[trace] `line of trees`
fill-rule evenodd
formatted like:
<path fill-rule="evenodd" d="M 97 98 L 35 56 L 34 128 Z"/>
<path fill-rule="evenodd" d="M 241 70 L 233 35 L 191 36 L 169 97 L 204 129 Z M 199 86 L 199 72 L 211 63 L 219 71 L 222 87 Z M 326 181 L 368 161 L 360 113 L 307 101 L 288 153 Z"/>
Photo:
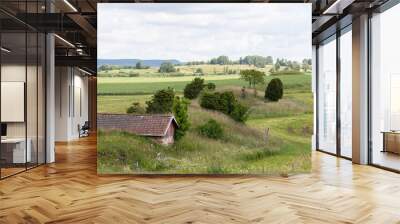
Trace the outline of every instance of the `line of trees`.
<path fill-rule="evenodd" d="M 245 56 L 243 59 L 241 56 L 239 60 L 230 60 L 228 56 L 223 55 L 216 58 L 212 58 L 209 62 L 209 64 L 227 65 L 232 64 L 242 64 L 253 65 L 260 68 L 264 68 L 267 64 L 271 65 L 273 64 L 273 60 L 272 56 L 269 56 L 265 57 L 257 55 L 253 55 Z M 196 64 L 203 64 L 206 62 L 197 62 Z M 193 62 L 191 64 L 195 64 L 193 63 Z"/>
<path fill-rule="evenodd" d="M 102 66 L 98 67 L 98 71 L 109 71 L 113 70 L 128 69 L 147 69 L 151 67 L 143 65 L 140 61 L 136 63 L 135 66 L 130 66 L 112 65 L 100 65 Z"/>
<path fill-rule="evenodd" d="M 265 57 L 256 55 L 252 55 L 254 56 L 248 56 L 239 59 L 239 64 L 244 64 L 253 65 L 260 68 L 264 68 L 266 64 L 267 65 L 272 65 L 273 63 L 273 58 L 270 56 Z"/>
<path fill-rule="evenodd" d="M 286 71 L 300 71 L 301 69 L 304 71 L 310 71 L 312 67 L 311 65 L 312 61 L 311 59 L 307 58 L 304 59 L 300 62 L 292 60 L 288 60 L 283 58 L 277 58 L 274 63 L 273 57 L 271 56 L 247 55 L 249 56 L 242 57 L 238 60 L 230 60 L 228 56 L 222 55 L 207 61 L 195 61 L 187 62 L 186 65 L 202 65 L 206 64 L 217 65 L 230 65 L 239 64 L 252 65 L 259 68 L 263 68 L 267 65 L 274 65 L 271 72 L 275 72 L 280 71 L 284 66 Z M 98 71 L 105 71 L 123 69 L 147 69 L 151 67 L 145 66 L 139 60 L 135 66 L 129 66 L 107 65 L 103 65 L 98 68 Z M 170 62 L 163 62 L 159 68 L 159 73 L 168 73 L 177 72 L 175 65 Z M 233 74 L 233 70 L 232 69 L 232 73 L 227 71 L 224 73 Z"/>
<path fill-rule="evenodd" d="M 303 59 L 301 63 L 296 61 L 292 61 L 290 60 L 277 58 L 275 63 L 274 66 L 274 71 L 280 71 L 283 66 L 285 67 L 285 70 L 298 71 L 301 69 L 304 71 L 310 71 L 312 67 L 312 60 L 310 59 Z"/>
<path fill-rule="evenodd" d="M 259 68 L 263 68 L 267 65 L 274 65 L 274 70 L 279 71 L 281 67 L 285 67 L 289 70 L 295 70 L 299 71 L 301 68 L 305 71 L 311 70 L 311 59 L 305 58 L 300 62 L 292 60 L 288 60 L 283 58 L 277 58 L 274 63 L 274 60 L 272 56 L 265 56 L 267 57 L 256 55 L 250 55 L 242 57 L 238 60 L 230 60 L 228 56 L 223 55 L 213 58 L 208 61 L 195 61 L 187 62 L 186 65 L 201 65 L 205 64 L 226 65 L 240 64 L 253 65 Z"/>
<path fill-rule="evenodd" d="M 127 69 L 133 69 L 136 67 L 134 66 L 127 66 L 111 65 L 100 65 L 102 66 L 98 67 L 98 71 L 108 71 L 112 70 Z"/>

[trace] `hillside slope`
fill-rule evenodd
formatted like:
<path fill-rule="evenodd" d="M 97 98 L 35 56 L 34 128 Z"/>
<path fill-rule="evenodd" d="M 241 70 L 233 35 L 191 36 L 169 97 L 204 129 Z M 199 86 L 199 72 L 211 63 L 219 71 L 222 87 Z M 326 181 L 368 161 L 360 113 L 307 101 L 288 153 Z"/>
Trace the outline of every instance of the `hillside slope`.
<path fill-rule="evenodd" d="M 98 145 L 98 173 L 139 173 L 202 174 L 206 173 L 211 174 L 268 174 L 277 175 L 307 172 L 310 168 L 310 154 L 308 150 L 299 150 L 299 148 L 307 148 L 307 143 L 296 141 L 292 141 L 273 135 L 267 139 L 262 129 L 257 129 L 234 121 L 226 115 L 218 112 L 202 109 L 197 102 L 193 102 L 189 109 L 191 128 L 185 137 L 172 146 L 165 146 L 154 144 L 151 140 L 127 133 L 115 132 L 109 133 L 99 132 Z M 219 140 L 210 139 L 200 135 L 197 127 L 212 118 L 216 120 L 223 126 L 225 136 Z"/>

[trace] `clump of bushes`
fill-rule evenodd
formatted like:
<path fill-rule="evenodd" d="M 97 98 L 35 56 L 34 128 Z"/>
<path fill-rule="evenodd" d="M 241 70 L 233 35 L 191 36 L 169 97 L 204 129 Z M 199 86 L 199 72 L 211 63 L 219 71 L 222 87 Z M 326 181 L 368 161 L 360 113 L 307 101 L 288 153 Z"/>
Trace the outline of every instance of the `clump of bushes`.
<path fill-rule="evenodd" d="M 215 120 L 214 119 L 210 119 L 205 123 L 203 125 L 199 126 L 198 130 L 200 134 L 209 138 L 216 139 L 221 139 L 223 136 L 223 129 L 219 123 Z"/>
<path fill-rule="evenodd" d="M 209 92 L 205 92 L 202 96 L 200 100 L 200 106 L 207 109 L 216 110 L 224 113 L 228 115 L 236 121 L 240 122 L 244 122 L 248 118 L 249 112 L 249 108 L 239 103 L 231 91 L 221 92 L 223 93 L 215 92 L 213 93 Z"/>
<path fill-rule="evenodd" d="M 230 115 L 235 121 L 241 122 L 245 122 L 247 119 L 249 115 L 248 110 L 249 112 L 249 108 L 241 104 L 237 103 L 234 106 L 234 108 Z"/>
<path fill-rule="evenodd" d="M 213 110 L 217 110 L 227 114 L 229 114 L 232 112 L 234 105 L 235 102 L 236 104 L 236 100 L 232 92 L 229 91 L 221 93 L 219 92 L 212 93 L 208 92 L 205 92 L 202 96 L 200 100 L 200 106 L 207 109 Z"/>
<path fill-rule="evenodd" d="M 279 101 L 283 96 L 283 85 L 282 81 L 278 78 L 275 78 L 271 80 L 267 86 L 265 92 L 265 99 L 267 99 L 271 101 Z"/>
<path fill-rule="evenodd" d="M 239 105 L 233 93 L 234 92 L 228 91 L 224 92 L 223 92 L 219 95 L 220 97 L 220 109 L 218 110 L 230 115 L 234 110 L 236 108 L 234 107 Z"/>
<path fill-rule="evenodd" d="M 192 80 L 193 81 L 189 83 L 185 86 L 184 91 L 184 97 L 188 99 L 193 99 L 197 98 L 197 97 L 204 88 L 204 79 L 200 78 L 196 78 Z"/>
<path fill-rule="evenodd" d="M 219 110 L 220 100 L 220 93 L 216 92 L 217 93 L 212 93 L 207 92 L 203 93 L 200 99 L 200 106 L 207 109 L 215 110 Z"/>
<path fill-rule="evenodd" d="M 142 107 L 139 102 L 135 102 L 129 107 L 128 107 L 126 112 L 129 114 L 144 114 L 146 112 L 145 108 Z"/>
<path fill-rule="evenodd" d="M 206 86 L 207 90 L 213 91 L 214 89 L 215 91 L 216 85 L 213 83 L 207 83 Z"/>

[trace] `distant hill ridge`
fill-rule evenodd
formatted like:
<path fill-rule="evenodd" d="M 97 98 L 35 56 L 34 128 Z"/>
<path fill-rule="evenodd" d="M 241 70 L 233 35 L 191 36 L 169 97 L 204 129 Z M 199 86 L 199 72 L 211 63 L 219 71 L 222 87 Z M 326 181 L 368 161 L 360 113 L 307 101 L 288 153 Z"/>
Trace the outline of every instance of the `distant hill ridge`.
<path fill-rule="evenodd" d="M 124 66 L 135 66 L 137 62 L 139 62 L 140 61 L 142 65 L 146 66 L 155 67 L 159 67 L 162 63 L 167 62 L 169 62 L 173 64 L 184 64 L 178 60 L 174 59 L 169 60 L 155 59 L 150 60 L 132 59 L 98 59 L 97 62 L 97 67 L 99 67 L 103 65 L 107 65 Z"/>

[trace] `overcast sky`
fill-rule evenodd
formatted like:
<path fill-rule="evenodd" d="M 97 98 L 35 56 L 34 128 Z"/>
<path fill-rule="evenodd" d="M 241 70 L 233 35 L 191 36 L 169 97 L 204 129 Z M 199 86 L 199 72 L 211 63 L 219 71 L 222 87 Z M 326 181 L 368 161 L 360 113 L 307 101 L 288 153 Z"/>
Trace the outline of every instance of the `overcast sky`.
<path fill-rule="evenodd" d="M 181 61 L 207 60 L 220 55 L 226 55 L 233 59 L 237 59 L 241 56 L 252 55 L 270 56 L 298 60 L 305 58 L 311 58 L 311 4 L 267 4 L 263 3 L 255 4 L 180 4 L 128 4 L 104 3 L 98 5 L 98 59 L 177 59 Z"/>

